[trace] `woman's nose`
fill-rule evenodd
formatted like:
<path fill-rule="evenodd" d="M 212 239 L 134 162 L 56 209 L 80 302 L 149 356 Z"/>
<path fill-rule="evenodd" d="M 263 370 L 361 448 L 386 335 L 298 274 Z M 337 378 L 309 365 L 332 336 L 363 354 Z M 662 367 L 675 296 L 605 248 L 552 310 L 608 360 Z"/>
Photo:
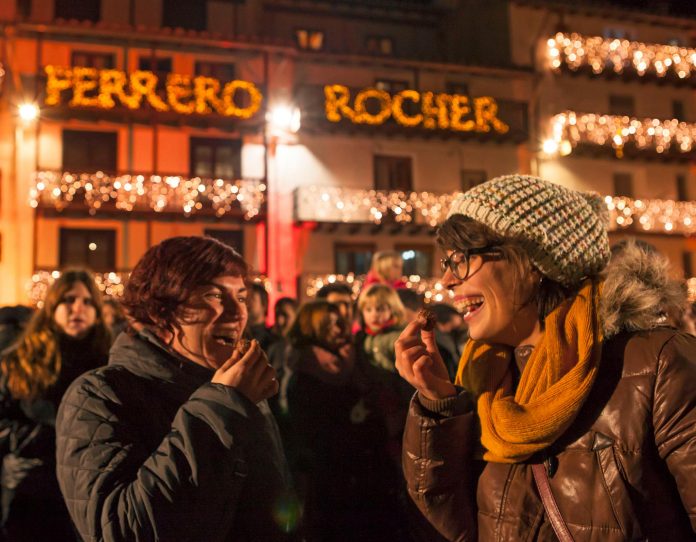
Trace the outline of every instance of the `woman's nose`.
<path fill-rule="evenodd" d="M 445 288 L 449 289 L 453 288 L 462 282 L 456 278 L 449 268 L 447 268 L 443 275 L 441 282 Z"/>

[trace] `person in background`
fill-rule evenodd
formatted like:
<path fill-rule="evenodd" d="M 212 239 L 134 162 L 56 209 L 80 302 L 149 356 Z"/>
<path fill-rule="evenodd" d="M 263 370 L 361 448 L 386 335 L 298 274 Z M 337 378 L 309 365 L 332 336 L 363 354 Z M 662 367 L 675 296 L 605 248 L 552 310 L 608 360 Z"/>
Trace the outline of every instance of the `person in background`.
<path fill-rule="evenodd" d="M 685 302 L 683 283 L 670 278 L 667 259 L 631 243 L 610 259 L 607 207 L 601 195 L 579 192 L 529 175 L 510 175 L 493 179 L 456 197 L 437 235 L 444 252 L 442 284 L 454 293 L 453 302 L 468 324 L 469 337 L 453 384 L 426 321 L 420 318 L 406 328 L 396 343 L 397 366 L 400 374 L 416 388 L 404 434 L 403 464 L 410 495 L 421 511 L 448 540 L 486 542 L 579 540 L 606 541 L 646 540 L 693 541 L 696 536 L 696 452 L 696 338 L 673 328 L 667 315 L 680 313 Z"/>
<path fill-rule="evenodd" d="M 423 309 L 425 305 L 424 299 L 424 295 L 408 288 L 400 288 L 396 290 L 404 308 L 404 322 L 405 324 L 409 323 L 415 319 L 419 311 Z"/>
<path fill-rule="evenodd" d="M 380 402 L 380 385 L 369 377 L 370 368 L 362 365 L 356 360 L 348 326 L 337 306 L 324 300 L 318 300 L 302 305 L 288 333 L 294 370 L 282 394 L 286 395 L 288 419 L 285 442 L 290 463 L 304 503 L 304 538 L 307 542 L 400 541 L 406 540 L 399 501 L 399 490 L 402 486 L 401 472 L 395 459 Z"/>
<path fill-rule="evenodd" d="M 464 344 L 466 341 L 466 332 L 462 316 L 453 306 L 446 303 L 434 303 L 428 306 L 435 316 L 435 339 L 451 379 L 454 380 Z"/>
<path fill-rule="evenodd" d="M 365 358 L 371 365 L 381 368 L 392 373 L 397 373 L 394 365 L 395 359 L 394 344 L 405 325 L 405 309 L 393 287 L 383 284 L 374 284 L 361 292 L 358 301 L 358 307 L 363 325 L 358 337 L 358 343 Z"/>
<path fill-rule="evenodd" d="M 692 336 L 696 336 L 696 302 L 690 302 L 687 306 L 682 319 L 681 329 Z"/>
<path fill-rule="evenodd" d="M 354 305 L 353 290 L 348 284 L 336 282 L 323 285 L 318 291 L 316 295 L 317 300 L 323 299 L 338 306 L 343 318 L 352 325 L 354 318 Z"/>
<path fill-rule="evenodd" d="M 32 308 L 20 305 L 8 306 L 0 308 L 0 353 L 14 343 L 21 334 L 34 312 Z"/>
<path fill-rule="evenodd" d="M 126 330 L 127 326 L 127 321 L 122 306 L 118 300 L 110 297 L 103 300 L 103 304 L 104 324 L 110 329 L 112 337 L 115 339 L 120 333 Z"/>
<path fill-rule="evenodd" d="M 278 339 L 266 325 L 269 303 L 269 295 L 265 288 L 261 283 L 254 282 L 250 284 L 248 299 L 248 319 L 249 317 L 248 331 L 252 337 L 258 341 L 263 351 L 267 351 L 271 344 Z"/>
<path fill-rule="evenodd" d="M 373 284 L 386 284 L 396 289 L 401 288 L 405 288 L 406 284 L 403 280 L 403 259 L 400 253 L 396 251 L 379 251 L 373 255 L 370 269 L 366 277 L 363 287 L 364 289 Z"/>
<path fill-rule="evenodd" d="M 122 333 L 111 348 L 108 365 L 81 376 L 65 395 L 57 416 L 57 470 L 60 487 L 77 530 L 83 540 L 207 540 L 261 542 L 284 540 L 295 525 L 287 468 L 278 430 L 265 400 L 279 390 L 277 380 L 258 342 L 242 339 L 247 322 L 248 265 L 233 248 L 207 237 L 173 237 L 150 248 L 137 263 L 126 284 L 123 303 L 132 326 L 128 333 Z"/>
<path fill-rule="evenodd" d="M 37 310 L 19 339 L 11 349 L 5 351 L 0 362 L 0 456 L 2 460 L 1 488 L 2 492 L 2 531 L 0 539 L 17 542 L 43 540 L 75 540 L 76 536 L 56 480 L 55 419 L 59 404 L 69 385 L 81 374 L 106 363 L 111 339 L 109 331 L 103 320 L 101 297 L 91 275 L 84 270 L 66 270 L 49 288 L 41 308 Z"/>
<path fill-rule="evenodd" d="M 288 297 L 281 297 L 276 302 L 274 308 L 275 321 L 272 330 L 272 332 L 275 336 L 280 338 L 285 337 L 295 317 L 298 307 L 298 303 L 296 299 Z"/>

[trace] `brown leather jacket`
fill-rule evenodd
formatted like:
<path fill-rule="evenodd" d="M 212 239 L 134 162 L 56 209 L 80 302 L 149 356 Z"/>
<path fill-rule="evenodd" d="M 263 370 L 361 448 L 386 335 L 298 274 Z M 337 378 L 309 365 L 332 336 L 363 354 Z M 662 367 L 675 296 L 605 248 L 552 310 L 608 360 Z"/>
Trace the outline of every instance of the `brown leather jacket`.
<path fill-rule="evenodd" d="M 476 416 L 468 392 L 462 391 L 448 415 L 427 411 L 414 396 L 405 429 L 403 463 L 410 495 L 422 512 L 447 539 L 459 541 L 556 541 L 535 485 L 530 463 L 544 460 L 549 469 L 551 487 L 562 515 L 575 541 L 684 541 L 696 539 L 696 338 L 665 327 L 620 333 L 604 343 L 600 372 L 592 391 L 570 429 L 548 451 L 524 464 L 485 463 L 473 459 L 473 447 L 479 436 Z"/>

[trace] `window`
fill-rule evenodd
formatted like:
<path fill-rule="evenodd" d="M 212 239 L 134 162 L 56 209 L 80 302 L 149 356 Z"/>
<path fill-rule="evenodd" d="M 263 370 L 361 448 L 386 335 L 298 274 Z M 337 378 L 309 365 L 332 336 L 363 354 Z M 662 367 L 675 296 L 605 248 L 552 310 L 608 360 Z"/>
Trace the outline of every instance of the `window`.
<path fill-rule="evenodd" d="M 684 102 L 680 100 L 673 100 L 672 102 L 673 118 L 681 121 L 685 121 L 685 113 Z"/>
<path fill-rule="evenodd" d="M 393 94 L 400 92 L 409 88 L 409 84 L 407 81 L 399 80 L 377 79 L 374 84 L 375 88 Z M 408 103 L 413 103 L 409 101 Z"/>
<path fill-rule="evenodd" d="M 677 193 L 677 197 L 678 201 L 690 201 L 687 180 L 687 176 L 683 174 L 677 174 L 676 177 Z"/>
<path fill-rule="evenodd" d="M 114 54 L 110 53 L 106 53 L 85 51 L 73 51 L 71 57 L 71 66 L 89 67 L 99 69 L 113 69 L 115 64 L 114 59 Z"/>
<path fill-rule="evenodd" d="M 689 251 L 683 251 L 682 254 L 682 262 L 684 273 L 684 277 L 688 279 L 689 278 L 694 276 L 693 253 Z"/>
<path fill-rule="evenodd" d="M 241 140 L 233 140 L 191 137 L 190 142 L 190 172 L 192 176 L 206 178 L 237 179 L 241 177 Z"/>
<path fill-rule="evenodd" d="M 204 235 L 215 239 L 231 247 L 241 255 L 244 255 L 244 232 L 241 230 L 206 229 L 205 229 L 204 231 Z"/>
<path fill-rule="evenodd" d="M 396 245 L 395 250 L 401 254 L 403 261 L 403 274 L 407 276 L 414 275 L 418 275 L 422 277 L 430 277 L 433 273 L 433 245 Z"/>
<path fill-rule="evenodd" d="M 487 175 L 486 171 L 482 170 L 460 170 L 460 186 L 461 190 L 465 192 L 474 187 L 487 181 Z"/>
<path fill-rule="evenodd" d="M 609 95 L 609 112 L 611 115 L 628 116 L 630 117 L 635 116 L 635 101 L 633 96 L 625 95 Z"/>
<path fill-rule="evenodd" d="M 197 61 L 195 64 L 195 75 L 197 76 L 212 77 L 224 83 L 231 81 L 235 79 L 235 65 L 231 63 L 221 63 L 202 61 Z"/>
<path fill-rule="evenodd" d="M 59 18 L 68 20 L 73 19 L 83 21 L 99 22 L 100 18 L 101 4 L 100 0 L 55 0 L 55 18 Z"/>
<path fill-rule="evenodd" d="M 392 38 L 383 36 L 367 36 L 365 44 L 367 52 L 372 54 L 387 55 L 392 55 L 394 52 L 394 46 Z"/>
<path fill-rule="evenodd" d="M 374 155 L 374 188 L 377 190 L 393 190 L 412 191 L 412 159 L 409 157 L 380 155 Z"/>
<path fill-rule="evenodd" d="M 446 93 L 452 95 L 461 95 L 465 96 L 469 95 L 469 87 L 467 83 L 457 82 L 446 82 Z"/>
<path fill-rule="evenodd" d="M 614 173 L 613 177 L 614 195 L 615 196 L 633 197 L 633 181 L 631 173 Z"/>
<path fill-rule="evenodd" d="M 298 48 L 305 50 L 320 51 L 324 48 L 324 31 L 305 29 L 297 29 L 295 32 L 296 41 Z"/>
<path fill-rule="evenodd" d="M 365 274 L 369 271 L 371 262 L 372 255 L 376 250 L 376 245 L 369 243 L 337 243 L 334 245 L 335 263 L 335 273 L 340 274 L 354 273 L 357 274 Z"/>
<path fill-rule="evenodd" d="M 62 155 L 63 170 L 74 172 L 92 172 L 101 171 L 114 174 L 117 170 L 117 134 L 113 132 L 70 130 L 64 129 L 62 135 L 63 144 Z"/>
<path fill-rule="evenodd" d="M 169 57 L 154 57 L 149 55 L 139 57 L 138 65 L 138 69 L 151 71 L 159 76 L 163 75 L 166 79 L 166 75 L 172 72 L 172 59 Z"/>
<path fill-rule="evenodd" d="M 173 28 L 181 28 L 190 30 L 203 31 L 207 28 L 207 0 L 163 0 L 162 5 L 162 26 Z"/>
<path fill-rule="evenodd" d="M 116 232 L 112 229 L 93 229 L 61 228 L 59 236 L 59 263 L 61 268 L 73 266 L 86 267 L 96 272 L 103 272 L 114 271 L 116 267 L 115 260 L 116 248 L 115 244 Z"/>

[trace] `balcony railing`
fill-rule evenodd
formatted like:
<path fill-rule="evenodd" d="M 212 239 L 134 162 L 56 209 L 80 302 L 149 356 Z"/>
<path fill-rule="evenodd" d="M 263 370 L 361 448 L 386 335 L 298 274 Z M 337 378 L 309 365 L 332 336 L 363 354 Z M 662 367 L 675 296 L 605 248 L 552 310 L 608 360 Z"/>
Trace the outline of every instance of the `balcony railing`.
<path fill-rule="evenodd" d="M 125 212 L 144 211 L 181 213 L 186 216 L 206 211 L 220 217 L 238 208 L 247 220 L 258 216 L 265 199 L 266 186 L 261 179 L 246 179 L 236 180 L 189 178 L 175 175 L 156 175 L 128 174 L 110 175 L 102 172 L 86 173 L 76 173 L 56 171 L 40 171 L 35 174 L 34 185 L 30 192 L 30 206 L 35 207 L 52 207 L 60 211 L 68 207 L 84 205 L 92 215 L 101 210 L 109 210 Z"/>

